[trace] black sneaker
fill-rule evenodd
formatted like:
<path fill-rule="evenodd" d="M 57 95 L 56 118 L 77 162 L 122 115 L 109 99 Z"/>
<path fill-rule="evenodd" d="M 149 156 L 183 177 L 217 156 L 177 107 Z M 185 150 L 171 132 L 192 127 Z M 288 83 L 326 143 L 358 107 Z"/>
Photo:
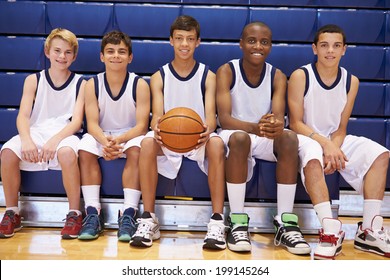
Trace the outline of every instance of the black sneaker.
<path fill-rule="evenodd" d="M 209 224 L 208 222 L 208 230 L 206 236 L 204 240 L 203 249 L 205 249 L 222 250 L 226 248 L 225 233 L 225 225 L 223 219 L 223 218 L 220 214 L 216 213 L 211 217 Z"/>
<path fill-rule="evenodd" d="M 137 219 L 138 226 L 136 232 L 130 241 L 130 245 L 132 246 L 139 247 L 151 247 L 152 245 L 153 240 L 156 240 L 160 238 L 160 233 L 159 229 L 160 229 L 159 223 L 157 217 L 153 219 L 150 213 L 146 211 L 142 214 L 141 218 Z"/>
<path fill-rule="evenodd" d="M 121 216 L 119 210 L 118 217 L 118 226 L 119 226 L 117 234 L 118 238 L 119 241 L 126 242 L 130 242 L 131 238 L 135 233 L 137 228 L 135 219 L 134 218 L 136 214 L 136 210 L 133 208 L 127 208 Z"/>
<path fill-rule="evenodd" d="M 238 214 L 232 214 L 228 217 L 229 227 L 227 237 L 227 244 L 229 249 L 233 251 L 242 252 L 247 252 L 251 251 L 251 243 L 248 230 L 249 218 L 247 214 L 243 213 Z"/>
<path fill-rule="evenodd" d="M 274 223 L 276 233 L 275 234 L 274 242 L 275 246 L 283 245 L 291 253 L 299 255 L 304 254 L 310 254 L 311 250 L 310 246 L 305 240 L 299 228 L 298 223 L 298 218 L 296 214 L 290 213 L 283 213 L 281 217 L 282 225 L 275 219 L 273 223 Z"/>
<path fill-rule="evenodd" d="M 80 240 L 90 240 L 97 239 L 102 232 L 103 232 L 104 227 L 103 214 L 101 209 L 100 214 L 98 214 L 98 210 L 94 207 L 90 206 L 88 206 L 86 210 L 86 216 L 83 221 L 82 228 L 79 233 L 78 238 Z"/>

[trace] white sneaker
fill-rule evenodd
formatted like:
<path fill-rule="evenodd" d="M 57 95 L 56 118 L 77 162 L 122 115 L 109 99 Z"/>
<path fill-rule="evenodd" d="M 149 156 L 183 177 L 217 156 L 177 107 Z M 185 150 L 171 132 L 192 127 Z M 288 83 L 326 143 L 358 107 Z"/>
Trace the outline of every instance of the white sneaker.
<path fill-rule="evenodd" d="M 208 230 L 206 236 L 204 240 L 203 249 L 205 249 L 222 250 L 226 248 L 225 233 L 225 225 L 223 221 L 224 220 L 216 220 L 211 218 L 209 223 L 208 224 Z"/>
<path fill-rule="evenodd" d="M 151 247 L 152 245 L 153 240 L 156 240 L 160 238 L 160 233 L 159 229 L 160 229 L 159 223 L 157 217 L 153 218 L 149 212 L 145 211 L 142 215 L 141 218 L 137 219 L 138 226 L 136 231 L 131 240 L 130 239 L 130 244 L 131 246 L 140 247 Z"/>
<path fill-rule="evenodd" d="M 371 228 L 362 229 L 362 222 L 359 222 L 354 242 L 354 247 L 360 250 L 375 253 L 390 258 L 390 233 L 386 230 L 384 230 L 383 225 L 383 217 L 377 215 L 373 219 L 371 224 Z"/>
<path fill-rule="evenodd" d="M 314 259 L 319 260 L 324 260 L 335 259 L 335 255 L 336 256 L 341 253 L 342 249 L 342 243 L 346 234 L 341 230 L 342 224 L 340 220 L 336 219 L 328 218 L 324 218 L 322 223 L 323 227 L 319 232 L 319 242 L 317 246 L 314 251 Z"/>
<path fill-rule="evenodd" d="M 238 252 L 250 252 L 252 248 L 248 228 L 249 222 L 249 218 L 247 214 L 243 213 L 233 213 L 228 217 L 229 227 L 227 237 L 227 245 L 230 250 Z"/>

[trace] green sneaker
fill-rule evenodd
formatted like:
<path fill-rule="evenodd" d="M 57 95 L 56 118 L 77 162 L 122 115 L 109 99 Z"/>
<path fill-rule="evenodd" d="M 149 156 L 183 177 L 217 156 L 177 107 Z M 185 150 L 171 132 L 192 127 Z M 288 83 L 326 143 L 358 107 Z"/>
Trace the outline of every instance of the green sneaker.
<path fill-rule="evenodd" d="M 300 255 L 309 254 L 311 253 L 311 249 L 309 245 L 305 240 L 299 228 L 298 223 L 298 216 L 292 213 L 282 213 L 281 219 L 283 224 L 281 224 L 274 218 L 275 234 L 274 242 L 275 246 L 284 245 L 290 253 Z"/>
<path fill-rule="evenodd" d="M 243 213 L 232 213 L 228 218 L 229 227 L 227 235 L 227 244 L 229 249 L 233 251 L 242 252 L 247 252 L 251 251 L 251 243 L 248 230 L 249 218 L 247 214 Z"/>

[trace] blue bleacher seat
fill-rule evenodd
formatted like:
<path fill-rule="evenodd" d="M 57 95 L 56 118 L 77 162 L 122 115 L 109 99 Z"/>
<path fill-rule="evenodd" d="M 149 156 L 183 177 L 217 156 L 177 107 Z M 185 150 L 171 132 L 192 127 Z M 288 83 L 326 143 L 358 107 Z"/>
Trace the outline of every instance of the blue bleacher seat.
<path fill-rule="evenodd" d="M 46 171 L 21 171 L 21 183 L 20 190 L 21 194 L 26 195 L 44 195 L 66 196 L 66 193 L 63 185 L 62 178 L 62 174 L 60 170 L 48 170 Z"/>
<path fill-rule="evenodd" d="M 45 2 L 41 1 L 36 1 L 32 2 L 26 1 L 21 2 L 0 2 L 0 33 L 13 35 L 20 34 L 42 35 L 45 34 Z"/>
<path fill-rule="evenodd" d="M 247 5 L 252 1 L 248 0 L 213 0 L 212 3 L 214 5 Z M 184 4 L 209 4 L 211 3 L 210 0 L 182 0 L 181 2 Z"/>
<path fill-rule="evenodd" d="M 386 119 L 381 118 L 375 119 L 377 118 L 350 118 L 347 128 L 347 134 L 350 134 L 358 136 L 363 136 L 368 138 L 386 147 L 386 139 L 387 131 L 386 127 L 387 123 Z"/>
<path fill-rule="evenodd" d="M 167 38 L 167 41 L 143 41 L 133 40 L 133 61 L 129 66 L 129 70 L 138 74 L 150 75 L 157 71 L 160 67 L 168 62 L 172 61 L 173 57 L 173 49 L 169 42 Z"/>
<path fill-rule="evenodd" d="M 169 39 L 170 27 L 173 22 L 180 14 L 180 5 L 153 5 L 131 4 L 115 4 L 115 8 L 114 11 L 117 25 L 119 30 L 126 33 L 131 37 L 150 38 L 162 38 Z M 154 20 L 144 20 L 147 18 L 150 18 Z"/>
<path fill-rule="evenodd" d="M 295 42 L 312 42 L 317 28 L 317 10 L 312 8 L 301 9 L 295 8 L 250 8 L 250 15 L 251 13 L 250 21 L 261 21 L 266 23 L 272 30 L 272 41 Z M 281 24 L 281 18 L 284 22 L 288 22 L 288 24 Z"/>
<path fill-rule="evenodd" d="M 48 34 L 54 28 L 60 27 L 68 29 L 76 34 L 76 36 L 100 36 L 113 29 L 113 3 L 93 3 L 71 2 L 47 2 L 47 13 L 46 30 Z"/>
<path fill-rule="evenodd" d="M 274 66 L 278 68 L 285 74 L 289 77 L 293 71 L 297 69 L 306 64 L 311 63 L 315 61 L 311 45 L 283 44 L 273 44 L 271 52 L 267 60 L 270 63 Z"/>
<path fill-rule="evenodd" d="M 385 31 L 385 43 L 390 44 L 390 27 L 388 23 Z M 387 11 L 386 14 L 386 22 L 390 22 L 390 11 Z M 388 6 L 390 9 L 390 0 L 386 0 L 388 1 Z"/>
<path fill-rule="evenodd" d="M 216 43 L 202 42 L 195 52 L 195 59 L 200 62 L 209 65 L 211 70 L 215 73 L 220 66 L 232 59 L 239 58 L 241 57 L 242 53 L 238 43 Z"/>
<path fill-rule="evenodd" d="M 77 72 L 96 73 L 104 71 L 105 68 L 103 64 L 100 59 L 100 53 L 101 39 L 83 39 L 79 41 L 79 50 L 78 55 L 75 62 L 74 61 L 70 68 L 73 71 Z"/>
<path fill-rule="evenodd" d="M 361 79 L 366 79 L 381 80 L 385 79 L 386 51 L 384 47 L 378 46 L 349 46 L 346 51 L 346 53 L 341 60 L 340 65 L 344 67 L 354 75 Z"/>
<path fill-rule="evenodd" d="M 25 79 L 29 73 L 5 73 L 0 72 L 0 106 L 15 107 L 19 107 L 22 95 L 24 82 Z"/>
<path fill-rule="evenodd" d="M 0 118 L 1 122 L 0 137 L 0 142 L 4 143 L 14 136 L 19 133 L 18 132 L 16 126 L 16 118 L 18 113 L 18 109 L 8 109 L 0 108 Z"/>
<path fill-rule="evenodd" d="M 32 71 L 39 70 L 43 69 L 45 64 L 44 55 L 44 39 L 35 37 L 0 37 L 0 68 L 3 71 L 10 71 L 14 70 L 25 71 Z"/>
<path fill-rule="evenodd" d="M 385 109 L 385 115 L 386 117 L 390 117 L 390 85 L 388 82 L 385 86 L 385 100 L 384 104 L 385 108 L 384 111 Z"/>
<path fill-rule="evenodd" d="M 390 48 L 388 47 L 386 47 L 385 50 L 386 58 L 385 62 L 386 66 L 385 73 L 385 77 L 383 77 L 387 80 L 390 80 L 390 66 L 389 68 L 390 62 Z"/>
<path fill-rule="evenodd" d="M 252 5 L 283 6 L 308 6 L 331 7 L 338 7 L 349 8 L 347 7 L 354 8 L 358 7 L 373 8 L 382 8 L 390 6 L 387 2 L 389 0 L 367 0 L 361 1 L 339 0 L 288 0 L 290 1 L 284 0 L 251 0 L 250 3 Z"/>
<path fill-rule="evenodd" d="M 367 10 L 354 10 L 318 9 L 318 26 L 320 27 L 327 24 L 335 24 L 340 26 L 346 34 L 347 42 L 350 43 L 385 43 L 386 15 L 385 11 Z"/>
<path fill-rule="evenodd" d="M 352 116 L 372 116 L 385 117 L 385 96 L 386 98 L 385 92 L 385 88 L 386 90 L 385 84 L 381 83 L 367 82 L 361 82 L 359 86 L 359 90 L 356 98 L 352 113 Z"/>
<path fill-rule="evenodd" d="M 234 40 L 238 41 L 240 37 L 243 28 L 247 22 L 249 17 L 249 12 L 248 8 L 242 7 L 211 6 L 186 6 L 184 5 L 182 9 L 182 14 L 192 16 L 198 20 L 201 29 L 200 34 L 202 39 Z"/>

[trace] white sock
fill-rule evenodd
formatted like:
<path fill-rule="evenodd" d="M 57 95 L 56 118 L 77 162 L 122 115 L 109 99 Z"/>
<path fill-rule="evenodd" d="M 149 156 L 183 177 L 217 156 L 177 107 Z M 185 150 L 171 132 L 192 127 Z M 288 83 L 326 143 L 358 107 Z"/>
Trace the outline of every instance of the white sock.
<path fill-rule="evenodd" d="M 281 219 L 281 215 L 284 213 L 292 213 L 293 211 L 294 202 L 296 189 L 296 184 L 279 184 L 278 182 L 277 187 L 277 216 L 275 216 L 275 218 L 280 224 L 282 223 Z"/>
<path fill-rule="evenodd" d="M 15 206 L 11 207 L 6 207 L 6 212 L 8 210 L 12 210 L 15 214 L 20 215 L 20 208 L 19 210 L 18 206 Z"/>
<path fill-rule="evenodd" d="M 77 209 L 78 210 L 74 209 L 69 209 L 69 212 L 68 213 L 72 212 L 72 211 L 77 213 L 77 215 L 80 215 L 78 216 L 82 215 L 82 212 L 81 211 Z"/>
<path fill-rule="evenodd" d="M 100 185 L 83 185 L 85 186 L 81 186 L 82 191 L 84 200 L 85 208 L 85 209 L 89 206 L 95 207 L 98 211 L 101 209 L 100 198 Z"/>
<path fill-rule="evenodd" d="M 327 202 L 323 202 L 316 205 L 314 205 L 314 209 L 316 212 L 318 218 L 321 225 L 322 227 L 322 220 L 325 218 L 333 218 L 331 208 L 330 201 L 325 201 Z"/>
<path fill-rule="evenodd" d="M 124 203 L 123 207 L 122 212 L 123 213 L 125 209 L 130 208 L 130 207 L 136 209 L 134 210 L 138 210 L 138 206 L 140 199 L 141 195 L 141 191 L 133 189 L 127 188 L 125 188 L 123 189 L 124 193 Z"/>
<path fill-rule="evenodd" d="M 373 219 L 376 215 L 380 215 L 381 206 L 382 202 L 381 200 L 371 199 L 366 199 L 364 200 L 363 211 L 363 219 L 362 228 L 363 230 L 369 228 L 371 228 L 372 221 Z"/>
<path fill-rule="evenodd" d="M 236 184 L 227 182 L 227 189 L 230 208 L 230 212 L 233 213 L 244 213 L 245 191 L 246 193 L 246 183 L 242 183 Z"/>

